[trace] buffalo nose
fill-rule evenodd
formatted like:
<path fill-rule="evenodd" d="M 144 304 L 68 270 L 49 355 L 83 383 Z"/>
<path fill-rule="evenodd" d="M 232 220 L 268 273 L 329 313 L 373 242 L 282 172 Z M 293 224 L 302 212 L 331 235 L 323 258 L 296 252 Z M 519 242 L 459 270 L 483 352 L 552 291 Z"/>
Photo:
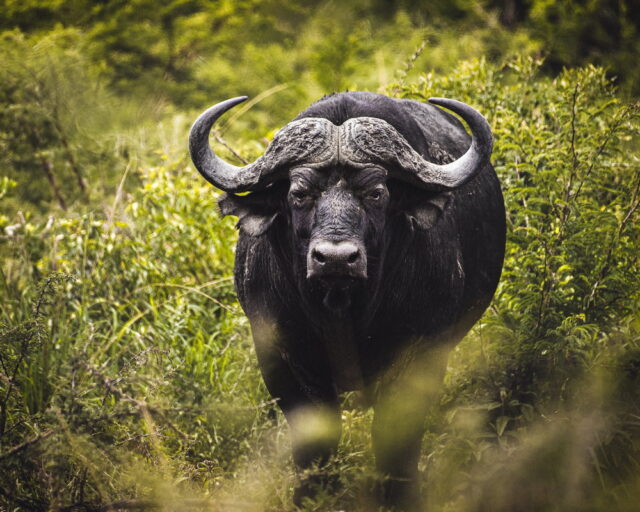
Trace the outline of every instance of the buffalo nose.
<path fill-rule="evenodd" d="M 346 241 L 335 242 L 322 240 L 315 243 L 310 247 L 309 268 L 309 276 L 320 275 L 340 275 L 356 277 L 364 277 L 366 273 L 366 262 L 363 253 L 358 245 L 352 242 Z"/>
<path fill-rule="evenodd" d="M 360 258 L 360 250 L 356 245 L 350 242 L 340 242 L 336 243 L 324 241 L 314 246 L 312 250 L 312 257 L 318 264 L 336 264 L 340 265 L 347 264 L 347 265 L 356 263 Z"/>

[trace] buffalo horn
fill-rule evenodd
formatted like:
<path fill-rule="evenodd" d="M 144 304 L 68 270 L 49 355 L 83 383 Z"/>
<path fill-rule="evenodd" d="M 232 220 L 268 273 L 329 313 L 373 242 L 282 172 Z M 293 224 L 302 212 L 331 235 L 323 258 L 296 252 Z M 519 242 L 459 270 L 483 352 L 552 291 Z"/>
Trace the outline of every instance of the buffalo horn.
<path fill-rule="evenodd" d="M 472 134 L 472 142 L 465 154 L 451 163 L 440 165 L 425 160 L 394 127 L 382 119 L 370 117 L 351 118 L 343 124 L 340 134 L 340 156 L 343 161 L 357 167 L 362 167 L 375 162 L 387 167 L 390 173 L 397 178 L 423 188 L 434 190 L 452 189 L 461 185 L 471 178 L 475 173 L 488 163 L 492 146 L 492 135 L 487 121 L 474 109 L 458 101 L 440 98 L 431 98 L 430 102 L 443 106 L 457 113 L 469 124 Z"/>
<path fill-rule="evenodd" d="M 208 139 L 212 126 L 219 117 L 234 106 L 246 100 L 247 96 L 241 96 L 218 103 L 201 114 L 192 126 L 189 137 L 189 146 L 190 154 L 196 168 L 207 181 L 224 191 L 233 193 L 257 190 L 280 178 L 293 165 L 302 163 L 309 167 L 323 166 L 335 159 L 335 149 L 337 141 L 337 128 L 326 119 L 316 118 L 307 118 L 289 123 L 278 132 L 264 154 L 254 162 L 243 167 L 235 166 L 217 157 L 210 147 Z"/>
<path fill-rule="evenodd" d="M 429 98 L 430 103 L 441 106 L 458 114 L 469 125 L 472 135 L 472 141 L 468 150 L 459 158 L 451 163 L 440 166 L 435 164 L 430 165 L 439 169 L 441 175 L 448 177 L 442 185 L 448 188 L 454 188 L 462 184 L 472 177 L 475 173 L 484 167 L 489 163 L 492 150 L 493 141 L 490 126 L 484 117 L 473 108 L 459 101 L 445 98 Z"/>

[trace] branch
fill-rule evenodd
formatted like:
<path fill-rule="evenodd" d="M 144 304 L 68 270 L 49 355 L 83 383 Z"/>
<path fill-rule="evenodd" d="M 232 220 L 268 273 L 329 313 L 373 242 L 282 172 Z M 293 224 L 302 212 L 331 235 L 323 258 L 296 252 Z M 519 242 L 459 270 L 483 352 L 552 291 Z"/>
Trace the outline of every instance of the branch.
<path fill-rule="evenodd" d="M 236 152 L 222 137 L 218 132 L 214 130 L 213 133 L 215 140 L 229 150 L 233 155 L 236 158 L 244 165 L 248 165 L 248 161 Z"/>
<path fill-rule="evenodd" d="M 53 430 L 49 430 L 31 439 L 17 445 L 7 451 L 7 452 L 0 454 L 0 460 L 7 458 L 14 455 L 27 448 L 51 436 L 55 431 Z"/>
<path fill-rule="evenodd" d="M 150 405 L 145 400 L 138 400 L 132 397 L 120 390 L 114 385 L 118 382 L 107 377 L 91 366 L 85 363 L 85 367 L 91 375 L 100 379 L 107 392 L 112 394 L 122 401 L 134 405 L 142 416 L 147 411 L 159 417 L 177 434 L 184 439 L 188 439 L 190 437 L 183 432 L 168 419 L 165 413 L 157 408 Z"/>
<path fill-rule="evenodd" d="M 590 159 L 590 164 L 584 175 L 584 178 L 580 184 L 575 194 L 570 198 L 575 201 L 581 192 L 582 187 L 585 182 L 587 177 L 589 177 L 593 170 L 597 161 L 602 154 L 611 139 L 631 111 L 636 111 L 640 108 L 640 104 L 626 105 L 619 113 L 619 117 L 615 119 L 609 130 L 607 132 L 601 144 Z"/>
<path fill-rule="evenodd" d="M 598 288 L 609 272 L 614 249 L 617 247 L 625 227 L 640 205 L 640 167 L 637 176 L 637 180 L 627 212 L 619 225 L 615 235 L 612 240 L 607 252 L 606 256 L 600 269 L 598 277 L 594 283 L 587 299 L 585 309 L 588 309 L 593 304 Z"/>

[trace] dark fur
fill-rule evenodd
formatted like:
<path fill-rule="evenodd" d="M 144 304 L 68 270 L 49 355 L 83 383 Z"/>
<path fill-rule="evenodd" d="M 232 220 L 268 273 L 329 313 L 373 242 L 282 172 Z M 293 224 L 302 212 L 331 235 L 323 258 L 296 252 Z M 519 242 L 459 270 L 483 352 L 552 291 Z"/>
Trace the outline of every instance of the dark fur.
<path fill-rule="evenodd" d="M 339 316 L 322 306 L 319 293 L 305 277 L 306 246 L 302 247 L 292 239 L 291 215 L 286 201 L 287 183 L 276 183 L 264 191 L 244 197 L 232 196 L 222 200 L 222 212 L 240 216 L 241 233 L 237 247 L 235 279 L 239 299 L 251 323 L 260 364 L 268 388 L 288 417 L 299 406 L 322 403 L 337 411 L 337 393 L 360 386 L 369 389 L 381 378 L 391 373 L 389 367 L 401 367 L 404 355 L 439 346 L 451 347 L 462 338 L 487 307 L 496 288 L 501 271 L 505 239 L 504 206 L 499 184 L 493 168 L 489 165 L 463 186 L 448 193 L 426 192 L 392 179 L 387 183 L 390 197 L 384 230 L 375 247 L 369 247 L 369 278 L 353 291 L 351 308 Z M 434 163 L 446 163 L 462 155 L 471 141 L 458 119 L 434 106 L 362 92 L 332 94 L 313 104 L 297 117 L 323 117 L 338 125 L 350 118 L 365 116 L 382 118 L 396 128 L 421 155 Z M 294 460 L 303 467 L 315 459 L 325 459 L 335 446 L 310 447 L 294 445 Z M 384 473 L 404 475 L 408 470 L 378 463 Z"/>

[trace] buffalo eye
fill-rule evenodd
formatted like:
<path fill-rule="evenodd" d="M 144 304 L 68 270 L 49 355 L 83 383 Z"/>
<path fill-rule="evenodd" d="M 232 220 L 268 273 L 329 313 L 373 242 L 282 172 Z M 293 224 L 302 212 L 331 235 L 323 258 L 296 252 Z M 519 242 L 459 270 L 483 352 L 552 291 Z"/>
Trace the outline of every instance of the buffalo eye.
<path fill-rule="evenodd" d="M 290 193 L 290 199 L 293 205 L 299 208 L 306 206 L 309 202 L 311 198 L 310 194 L 304 190 L 292 190 Z"/>
<path fill-rule="evenodd" d="M 367 192 L 365 198 L 369 201 L 373 202 L 377 202 L 381 200 L 384 196 L 384 188 L 382 187 L 377 187 Z"/>

